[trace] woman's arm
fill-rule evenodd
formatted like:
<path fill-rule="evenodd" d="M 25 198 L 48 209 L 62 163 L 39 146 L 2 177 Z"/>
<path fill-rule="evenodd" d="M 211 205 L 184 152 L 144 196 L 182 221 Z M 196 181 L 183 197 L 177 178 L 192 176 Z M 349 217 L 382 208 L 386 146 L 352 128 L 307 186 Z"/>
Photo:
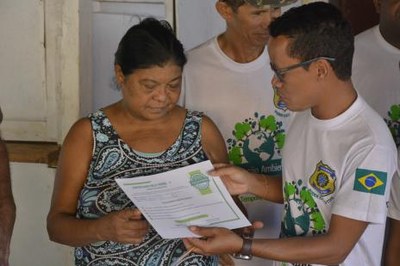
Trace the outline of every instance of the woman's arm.
<path fill-rule="evenodd" d="M 75 123 L 67 135 L 61 150 L 56 176 L 50 210 L 47 219 L 47 229 L 51 240 L 63 244 L 74 246 L 81 246 L 100 241 L 111 240 L 126 243 L 139 243 L 148 229 L 146 221 L 140 221 L 141 215 L 137 210 L 125 210 L 111 213 L 99 219 L 80 219 L 76 218 L 76 210 L 79 198 L 80 192 L 86 180 L 92 155 L 93 142 L 91 126 L 89 119 L 82 119 Z"/>
<path fill-rule="evenodd" d="M 229 163 L 225 142 L 220 132 L 212 120 L 208 117 L 204 115 L 202 121 L 202 128 L 201 135 L 202 145 L 204 150 L 207 156 L 212 163 Z"/>
<path fill-rule="evenodd" d="M 389 218 L 388 219 L 388 230 L 386 248 L 384 251 L 384 265 L 389 266 L 396 266 L 399 264 L 400 260 L 400 221 L 395 219 Z"/>
<path fill-rule="evenodd" d="M 10 243 L 15 221 L 16 212 L 16 208 L 13 196 L 11 187 L 11 183 L 9 161 L 7 150 L 5 145 L 2 139 L 0 137 L 0 265 L 9 265 L 8 263 L 10 251 Z"/>

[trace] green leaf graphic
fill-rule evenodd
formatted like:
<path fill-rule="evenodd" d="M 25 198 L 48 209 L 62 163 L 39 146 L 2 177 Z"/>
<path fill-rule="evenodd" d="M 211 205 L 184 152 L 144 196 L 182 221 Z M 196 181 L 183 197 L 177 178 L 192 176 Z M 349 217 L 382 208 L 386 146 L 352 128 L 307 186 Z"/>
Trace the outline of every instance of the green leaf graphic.
<path fill-rule="evenodd" d="M 235 136 L 237 140 L 241 140 L 244 136 L 246 136 L 249 131 L 251 131 L 251 127 L 249 123 L 237 123 L 235 126 Z"/>
<path fill-rule="evenodd" d="M 276 120 L 274 116 L 271 115 L 266 118 L 262 119 L 261 119 L 259 123 L 260 127 L 265 129 L 266 130 L 275 131 L 277 127 L 276 122 Z"/>
<path fill-rule="evenodd" d="M 238 165 L 242 163 L 241 149 L 238 147 L 233 147 L 231 151 L 230 149 L 228 156 L 229 156 L 229 159 L 233 164 Z"/>

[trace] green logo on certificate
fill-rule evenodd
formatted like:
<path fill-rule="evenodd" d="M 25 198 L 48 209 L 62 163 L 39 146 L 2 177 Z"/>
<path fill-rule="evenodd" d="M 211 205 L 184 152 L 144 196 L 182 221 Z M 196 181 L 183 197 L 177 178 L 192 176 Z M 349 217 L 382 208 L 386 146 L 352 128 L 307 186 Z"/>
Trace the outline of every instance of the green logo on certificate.
<path fill-rule="evenodd" d="M 189 172 L 190 178 L 190 184 L 197 189 L 198 189 L 202 196 L 203 195 L 209 194 L 212 192 L 209 186 L 209 181 L 210 183 L 209 177 L 205 175 L 199 170 L 197 170 Z"/>

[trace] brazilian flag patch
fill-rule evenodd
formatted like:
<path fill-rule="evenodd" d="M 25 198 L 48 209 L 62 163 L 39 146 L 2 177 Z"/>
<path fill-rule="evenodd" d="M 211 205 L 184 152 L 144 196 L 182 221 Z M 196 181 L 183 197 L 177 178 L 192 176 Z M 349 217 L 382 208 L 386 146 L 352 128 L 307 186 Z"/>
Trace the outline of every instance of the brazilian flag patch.
<path fill-rule="evenodd" d="M 356 171 L 356 175 L 353 190 L 363 192 L 380 195 L 384 195 L 387 181 L 387 173 L 385 172 L 376 171 L 367 169 L 359 169 L 359 167 Z"/>

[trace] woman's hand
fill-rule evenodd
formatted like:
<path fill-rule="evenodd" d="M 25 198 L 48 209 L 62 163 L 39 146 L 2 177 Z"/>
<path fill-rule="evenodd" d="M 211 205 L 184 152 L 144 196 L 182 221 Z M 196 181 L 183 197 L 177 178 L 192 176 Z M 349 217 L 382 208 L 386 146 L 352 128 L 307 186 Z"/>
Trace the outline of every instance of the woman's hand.
<path fill-rule="evenodd" d="M 147 221 L 143 219 L 141 214 L 138 209 L 128 209 L 124 210 L 113 212 L 99 219 L 100 225 L 98 229 L 99 238 L 103 240 L 108 240 L 121 243 L 128 244 L 138 244 L 142 242 L 149 229 L 149 225 Z"/>

